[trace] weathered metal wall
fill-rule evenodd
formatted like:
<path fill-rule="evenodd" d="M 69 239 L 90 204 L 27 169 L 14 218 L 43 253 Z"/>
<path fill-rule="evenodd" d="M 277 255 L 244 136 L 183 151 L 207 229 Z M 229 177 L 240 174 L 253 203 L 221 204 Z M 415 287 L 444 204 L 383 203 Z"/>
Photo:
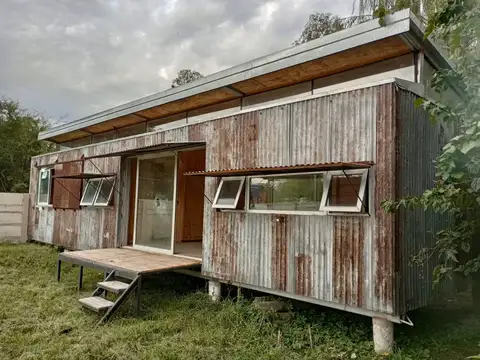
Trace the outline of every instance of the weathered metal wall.
<path fill-rule="evenodd" d="M 29 238 L 39 241 L 58 245 L 73 249 L 107 248 L 116 246 L 117 216 L 117 207 L 119 199 L 118 193 L 114 191 L 112 206 L 102 208 L 84 207 L 79 210 L 67 209 L 55 209 L 50 206 L 36 207 L 38 168 L 34 164 L 53 164 L 55 160 L 55 155 L 46 155 L 32 159 L 32 165 L 30 181 L 29 233 Z M 85 162 L 85 172 L 119 173 L 120 157 L 113 158 L 94 159 Z M 71 161 L 78 155 L 76 150 L 71 156 Z"/>
<path fill-rule="evenodd" d="M 384 197 L 394 196 L 395 141 L 395 94 L 393 84 L 387 84 L 299 102 L 209 122 L 206 131 L 207 155 L 207 170 L 230 169 L 261 166 L 290 165 L 339 161 L 373 161 L 377 164 L 370 177 L 370 216 L 329 216 L 281 215 L 214 211 L 207 201 L 205 207 L 203 273 L 214 277 L 316 298 L 394 315 L 394 269 L 393 265 L 394 217 L 383 212 L 379 204 Z M 218 179 L 206 178 L 206 196 L 213 199 Z"/>
<path fill-rule="evenodd" d="M 206 143 L 206 170 L 346 161 L 373 161 L 377 164 L 371 169 L 368 197 L 370 216 L 319 216 L 262 214 L 239 212 L 215 212 L 208 201 L 205 202 L 203 247 L 203 271 L 206 275 L 310 297 L 378 312 L 396 314 L 394 287 L 394 239 L 395 217 L 384 213 L 380 206 L 381 200 L 395 196 L 395 85 L 390 83 L 277 106 L 174 129 L 127 138 L 34 158 L 31 182 L 31 233 L 33 239 L 81 248 L 124 245 L 126 230 L 125 212 L 128 206 L 120 203 L 117 194 L 111 214 L 102 209 L 87 208 L 74 212 L 49 209 L 39 210 L 35 205 L 37 175 L 35 165 L 47 165 L 59 161 L 75 160 L 83 156 L 107 154 L 167 143 L 201 141 Z M 118 157 L 101 159 L 100 169 L 120 173 L 120 161 Z M 208 198 L 213 199 L 218 179 L 207 177 L 205 191 Z M 129 171 L 124 171 L 119 186 L 120 194 L 127 194 L 128 181 L 124 181 Z M 118 206 L 118 228 L 111 227 Z M 122 234 L 120 239 L 114 235 L 105 241 L 105 233 L 116 234 Z"/>
<path fill-rule="evenodd" d="M 399 198 L 406 196 L 419 195 L 428 188 L 434 185 L 435 175 L 434 161 L 445 143 L 446 137 L 444 126 L 438 124 L 434 127 L 429 119 L 428 113 L 422 109 L 415 107 L 414 102 L 417 96 L 405 90 L 398 90 L 398 111 L 397 122 L 398 130 L 397 191 Z M 449 225 L 450 218 L 419 209 L 414 211 L 400 211 L 398 215 L 397 235 L 399 250 L 402 255 L 397 258 L 397 265 L 401 270 L 402 278 L 399 282 L 399 294 L 403 295 L 404 310 L 408 311 L 422 307 L 431 303 L 440 292 L 453 290 L 453 283 L 449 281 L 434 289 L 432 281 L 432 272 L 437 262 L 435 256 L 423 265 L 416 264 L 411 261 L 411 257 L 419 254 L 422 249 L 432 247 L 435 243 L 435 233 Z"/>
<path fill-rule="evenodd" d="M 83 207 L 79 210 L 57 209 L 50 207 L 36 207 L 38 172 L 39 166 L 46 166 L 61 162 L 77 160 L 84 157 L 114 153 L 121 151 L 139 149 L 150 146 L 168 143 L 196 141 L 203 138 L 202 124 L 189 126 L 189 128 L 173 129 L 157 133 L 149 133 L 141 136 L 121 139 L 114 141 L 34 157 L 31 162 L 30 185 L 29 218 L 28 234 L 30 239 L 63 246 L 73 249 L 84 249 L 114 247 L 126 245 L 127 241 L 126 237 L 128 221 L 127 205 L 124 200 L 128 201 L 129 182 L 128 171 L 121 172 L 121 158 L 116 156 L 86 160 L 84 171 L 96 173 L 117 173 L 117 181 L 112 206 L 104 208 L 88 207 Z"/>

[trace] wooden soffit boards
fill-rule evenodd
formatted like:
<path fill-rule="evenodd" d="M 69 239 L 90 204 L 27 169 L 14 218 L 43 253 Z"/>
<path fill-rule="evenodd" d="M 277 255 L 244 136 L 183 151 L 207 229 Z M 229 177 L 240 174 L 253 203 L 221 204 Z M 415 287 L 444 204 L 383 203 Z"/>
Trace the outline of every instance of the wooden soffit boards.
<path fill-rule="evenodd" d="M 185 98 L 172 102 L 148 109 L 135 113 L 138 115 L 151 119 L 156 119 L 161 117 L 183 112 L 226 101 L 239 97 L 240 95 L 227 88 L 221 88 Z"/>
<path fill-rule="evenodd" d="M 407 54 L 413 51 L 400 36 L 393 36 L 384 39 L 290 67 L 250 79 L 232 84 L 230 88 L 223 87 L 140 111 L 87 127 L 83 129 L 51 138 L 52 140 L 60 143 L 77 139 L 93 133 L 97 134 L 139 123 L 205 107 L 238 98 L 243 95 L 249 95 L 320 78 Z"/>
<path fill-rule="evenodd" d="M 116 129 L 122 128 L 131 125 L 146 121 L 146 119 L 133 114 L 117 118 L 94 125 L 87 127 L 86 130 L 93 134 L 97 134 L 107 132 Z"/>
<path fill-rule="evenodd" d="M 264 75 L 237 83 L 232 85 L 233 88 L 249 95 L 297 83 L 324 77 L 384 60 L 396 57 L 412 52 L 409 46 L 405 43 L 401 37 L 395 36 L 354 48 L 338 53 Z"/>
<path fill-rule="evenodd" d="M 76 130 L 74 131 L 59 135 L 51 139 L 52 140 L 58 143 L 63 143 L 82 138 L 83 138 L 92 134 L 82 130 Z"/>

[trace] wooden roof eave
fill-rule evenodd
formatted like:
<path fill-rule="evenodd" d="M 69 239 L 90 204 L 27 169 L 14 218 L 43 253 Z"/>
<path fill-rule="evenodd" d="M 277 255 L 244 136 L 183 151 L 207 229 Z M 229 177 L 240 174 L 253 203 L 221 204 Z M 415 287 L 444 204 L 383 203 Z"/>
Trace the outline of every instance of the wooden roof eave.
<path fill-rule="evenodd" d="M 408 9 L 388 16 L 386 20 L 387 26 L 380 26 L 376 19 L 301 45 L 284 50 L 211 75 L 191 83 L 142 98 L 128 103 L 40 133 L 38 139 L 59 142 L 69 141 L 93 133 L 102 133 L 109 130 L 161 117 L 231 100 L 255 93 L 267 91 L 273 88 L 291 85 L 279 82 L 275 85 L 275 80 L 285 78 L 274 75 L 290 68 L 301 68 L 316 61 L 382 40 L 397 37 L 403 45 L 403 49 L 397 55 L 413 51 L 431 42 L 423 39 L 423 29 Z M 195 107 L 195 103 L 192 99 L 197 100 L 200 106 Z M 439 53 L 434 45 L 432 51 Z M 317 78 L 327 75 L 319 73 Z M 255 82 L 258 87 L 248 85 Z M 309 78 L 315 79 L 315 72 Z M 309 80 L 308 76 L 304 79 L 296 82 Z M 373 63 L 382 59 L 372 59 Z M 170 112 L 164 111 L 168 107 Z M 442 55 L 436 57 L 443 59 Z M 149 113 L 154 108 L 155 112 Z"/>

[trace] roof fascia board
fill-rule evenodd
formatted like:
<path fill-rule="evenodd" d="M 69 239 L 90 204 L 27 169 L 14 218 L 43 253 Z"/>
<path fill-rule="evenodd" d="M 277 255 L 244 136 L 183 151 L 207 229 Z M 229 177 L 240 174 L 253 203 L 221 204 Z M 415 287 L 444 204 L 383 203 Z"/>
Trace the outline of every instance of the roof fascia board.
<path fill-rule="evenodd" d="M 39 140 L 43 140 L 106 121 L 114 118 L 131 114 L 143 110 L 219 88 L 258 76 L 326 56 L 344 51 L 348 49 L 389 37 L 409 32 L 411 20 L 409 9 L 398 12 L 385 18 L 388 25 L 381 27 L 376 19 L 354 27 L 324 37 L 304 44 L 281 51 L 211 75 L 186 85 L 171 89 L 136 100 L 70 123 L 47 130 L 39 134 Z"/>

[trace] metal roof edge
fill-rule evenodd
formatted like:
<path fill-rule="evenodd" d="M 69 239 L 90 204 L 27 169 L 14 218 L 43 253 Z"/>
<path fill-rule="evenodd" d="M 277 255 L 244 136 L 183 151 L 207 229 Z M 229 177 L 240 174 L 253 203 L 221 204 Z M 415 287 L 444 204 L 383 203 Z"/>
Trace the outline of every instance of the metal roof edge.
<path fill-rule="evenodd" d="M 153 94 L 68 123 L 42 132 L 38 136 L 38 140 L 43 140 L 106 121 L 118 117 L 130 114 L 142 110 L 219 88 L 244 80 L 292 66 L 314 59 L 326 56 L 381 39 L 409 32 L 411 20 L 410 10 L 406 9 L 386 17 L 386 26 L 381 27 L 376 19 L 364 23 L 326 36 L 301 45 L 288 48 L 207 76 L 194 82 Z"/>
<path fill-rule="evenodd" d="M 401 88 L 415 94 L 416 95 L 423 98 L 426 96 L 425 87 L 423 84 L 410 81 L 398 78 L 394 78 L 395 83 Z"/>

